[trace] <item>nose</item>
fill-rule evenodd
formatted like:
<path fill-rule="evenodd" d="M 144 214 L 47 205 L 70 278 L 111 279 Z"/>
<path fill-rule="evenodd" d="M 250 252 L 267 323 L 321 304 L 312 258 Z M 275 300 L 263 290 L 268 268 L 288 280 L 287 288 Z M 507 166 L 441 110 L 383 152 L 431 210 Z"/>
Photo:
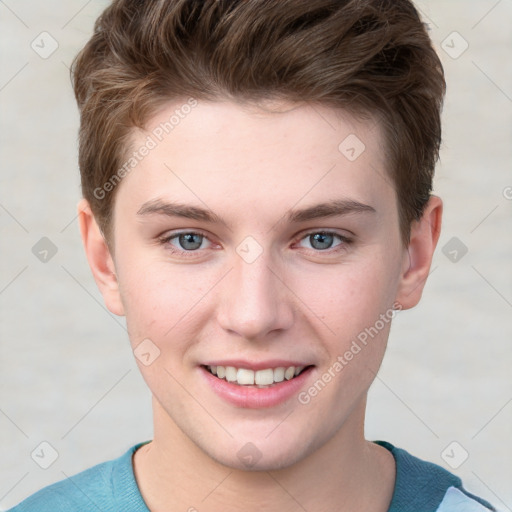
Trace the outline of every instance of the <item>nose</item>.
<path fill-rule="evenodd" d="M 220 303 L 218 305 L 218 322 L 223 329 L 251 341 L 265 338 L 271 333 L 288 329 L 293 323 L 294 312 L 292 298 L 293 294 L 287 286 L 286 282 L 264 252 L 254 261 L 250 263 L 235 255 L 233 268 L 226 277 L 223 283 Z"/>

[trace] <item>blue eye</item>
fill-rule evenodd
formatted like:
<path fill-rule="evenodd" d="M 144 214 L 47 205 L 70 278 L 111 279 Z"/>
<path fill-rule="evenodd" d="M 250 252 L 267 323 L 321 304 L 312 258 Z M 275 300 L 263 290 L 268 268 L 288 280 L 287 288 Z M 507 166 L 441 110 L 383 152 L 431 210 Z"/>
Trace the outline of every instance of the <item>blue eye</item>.
<path fill-rule="evenodd" d="M 333 232 L 323 231 L 317 231 L 315 232 L 311 232 L 307 234 L 300 240 L 302 241 L 307 240 L 311 246 L 315 251 L 324 251 L 328 249 L 335 248 L 346 245 L 350 244 L 351 240 L 339 234 Z M 340 240 L 340 243 L 334 244 L 336 238 Z"/>
<path fill-rule="evenodd" d="M 316 249 L 321 249 L 321 250 L 330 248 L 332 246 L 334 239 L 334 235 L 327 233 L 316 233 L 309 236 L 309 240 L 312 246 Z"/>
<path fill-rule="evenodd" d="M 197 232 L 181 232 L 165 236 L 160 239 L 161 243 L 167 245 L 171 252 L 182 253 L 187 253 L 198 252 L 198 250 L 202 248 L 203 242 L 208 240 L 205 235 Z"/>
<path fill-rule="evenodd" d="M 202 251 L 209 248 L 212 244 L 206 235 L 199 232 L 191 232 L 183 231 L 162 236 L 159 240 L 170 252 L 183 257 L 197 257 L 206 254 Z M 308 233 L 302 236 L 295 244 L 317 254 L 324 252 L 331 255 L 347 249 L 353 241 L 349 238 L 335 232 L 320 230 L 316 230 Z"/>
<path fill-rule="evenodd" d="M 180 245 L 184 250 L 194 250 L 199 248 L 202 244 L 203 239 L 203 235 L 196 233 L 182 233 L 184 234 L 179 234 L 172 238 L 177 238 Z"/>

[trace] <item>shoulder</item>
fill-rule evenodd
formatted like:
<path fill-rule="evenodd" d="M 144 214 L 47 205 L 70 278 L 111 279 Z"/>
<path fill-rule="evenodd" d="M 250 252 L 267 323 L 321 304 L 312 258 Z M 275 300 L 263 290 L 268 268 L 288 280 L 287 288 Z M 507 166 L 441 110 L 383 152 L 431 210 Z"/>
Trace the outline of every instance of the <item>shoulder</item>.
<path fill-rule="evenodd" d="M 49 512 L 93 510 L 97 508 L 102 510 L 98 503 L 108 502 L 113 461 L 107 461 L 92 467 L 71 477 L 62 480 L 41 489 L 7 512 Z"/>
<path fill-rule="evenodd" d="M 7 512 L 88 512 L 92 510 L 99 510 L 106 512 L 118 510 L 120 505 L 134 505 L 138 506 L 130 510 L 147 511 L 137 487 L 133 473 L 132 456 L 136 449 L 146 443 L 140 443 L 133 446 L 120 457 L 96 465 L 71 477 L 62 480 L 46 487 L 33 494 Z"/>
<path fill-rule="evenodd" d="M 389 450 L 395 459 L 396 467 L 396 476 L 395 487 L 389 512 L 409 512 L 413 511 L 430 512 L 483 512 L 496 511 L 493 507 L 483 499 L 473 495 L 464 489 L 460 478 L 438 465 L 418 458 L 412 455 L 405 450 L 396 447 L 386 441 L 374 441 Z"/>

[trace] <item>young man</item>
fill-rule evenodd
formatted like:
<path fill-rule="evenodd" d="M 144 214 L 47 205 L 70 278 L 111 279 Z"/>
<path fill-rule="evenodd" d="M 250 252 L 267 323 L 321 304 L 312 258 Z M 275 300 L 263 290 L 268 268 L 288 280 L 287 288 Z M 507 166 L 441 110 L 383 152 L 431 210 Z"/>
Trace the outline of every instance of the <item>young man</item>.
<path fill-rule="evenodd" d="M 457 476 L 385 442 L 366 441 L 363 434 L 366 395 L 383 359 L 393 312 L 414 307 L 420 299 L 440 232 L 442 201 L 430 192 L 440 141 L 440 113 L 445 87 L 442 67 L 414 7 L 408 0 L 281 0 L 151 1 L 117 0 L 99 17 L 94 34 L 73 65 L 74 87 L 81 112 L 80 165 L 84 198 L 79 206 L 81 234 L 92 271 L 110 312 L 126 316 L 130 340 L 140 370 L 153 395 L 154 439 L 131 447 L 125 454 L 37 492 L 12 510 L 21 511 L 315 511 L 433 512 L 494 510 L 487 502 L 466 492 Z"/>

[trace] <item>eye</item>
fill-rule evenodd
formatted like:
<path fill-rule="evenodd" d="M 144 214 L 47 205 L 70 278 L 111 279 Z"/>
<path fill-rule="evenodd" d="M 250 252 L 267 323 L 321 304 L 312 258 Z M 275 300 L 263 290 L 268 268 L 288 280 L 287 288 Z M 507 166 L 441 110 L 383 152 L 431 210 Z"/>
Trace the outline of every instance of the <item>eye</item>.
<path fill-rule="evenodd" d="M 204 249 L 203 243 L 206 242 L 210 243 L 206 236 L 201 233 L 195 232 L 179 232 L 170 235 L 166 235 L 160 239 L 161 243 L 167 245 L 172 252 L 180 253 L 189 252 L 196 252 L 200 249 Z"/>
<path fill-rule="evenodd" d="M 328 231 L 315 231 L 307 234 L 300 240 L 299 245 L 304 241 L 308 242 L 311 246 L 305 248 L 311 248 L 317 251 L 324 251 L 334 247 L 335 251 L 343 248 L 351 243 L 350 239 L 337 233 Z M 337 244 L 333 245 L 337 238 L 341 241 Z"/>
<path fill-rule="evenodd" d="M 170 252 L 180 255 L 186 256 L 200 253 L 200 249 L 206 249 L 212 246 L 212 244 L 205 234 L 198 232 L 191 232 L 183 231 L 164 235 L 159 239 L 161 244 L 165 246 Z M 317 253 L 324 252 L 331 254 L 345 249 L 352 243 L 351 239 L 338 233 L 330 231 L 319 230 L 308 233 L 299 239 L 298 245 Z"/>

